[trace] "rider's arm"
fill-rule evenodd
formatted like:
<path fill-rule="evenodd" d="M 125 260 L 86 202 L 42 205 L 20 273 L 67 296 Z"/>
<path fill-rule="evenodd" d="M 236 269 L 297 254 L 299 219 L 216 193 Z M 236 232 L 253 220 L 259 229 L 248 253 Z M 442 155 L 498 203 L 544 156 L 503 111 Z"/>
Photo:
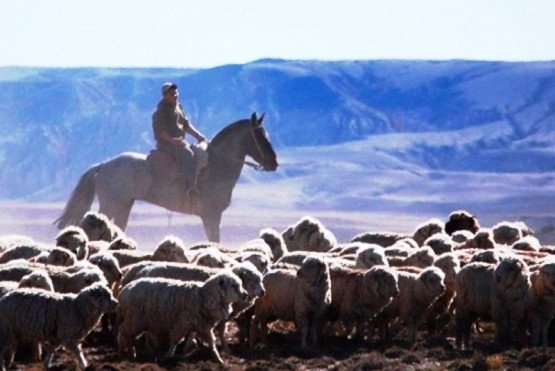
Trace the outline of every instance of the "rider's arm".
<path fill-rule="evenodd" d="M 164 141 L 170 144 L 177 145 L 181 145 L 185 144 L 184 139 L 181 137 L 173 137 L 165 130 L 163 130 L 158 133 L 158 137 Z"/>
<path fill-rule="evenodd" d="M 186 132 L 190 134 L 194 137 L 196 138 L 197 142 L 201 142 L 206 141 L 206 138 L 193 126 L 191 122 L 187 120 L 187 124 L 185 128 Z"/>

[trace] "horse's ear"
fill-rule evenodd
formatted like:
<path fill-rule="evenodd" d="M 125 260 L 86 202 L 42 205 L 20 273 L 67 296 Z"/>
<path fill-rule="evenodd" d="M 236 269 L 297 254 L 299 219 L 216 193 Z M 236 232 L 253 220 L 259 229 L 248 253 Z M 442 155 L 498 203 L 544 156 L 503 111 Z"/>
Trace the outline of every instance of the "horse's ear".
<path fill-rule="evenodd" d="M 258 125 L 262 125 L 263 120 L 265 116 L 265 113 L 261 114 L 263 115 L 258 119 Z"/>
<path fill-rule="evenodd" d="M 250 119 L 252 124 L 254 124 L 252 125 L 256 124 L 257 120 L 257 117 L 256 112 L 253 112 Z"/>

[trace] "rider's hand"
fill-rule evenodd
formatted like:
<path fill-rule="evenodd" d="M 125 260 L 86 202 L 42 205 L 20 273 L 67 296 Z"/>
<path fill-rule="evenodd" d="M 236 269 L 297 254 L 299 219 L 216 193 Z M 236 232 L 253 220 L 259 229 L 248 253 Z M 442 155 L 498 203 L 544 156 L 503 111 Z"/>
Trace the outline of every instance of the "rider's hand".
<path fill-rule="evenodd" d="M 178 137 L 174 137 L 173 139 L 172 137 L 172 143 L 175 145 L 180 146 L 184 146 L 185 144 L 185 142 L 183 138 Z"/>
<path fill-rule="evenodd" d="M 200 135 L 197 139 L 198 144 L 199 143 L 206 142 L 207 140 L 204 136 Z"/>

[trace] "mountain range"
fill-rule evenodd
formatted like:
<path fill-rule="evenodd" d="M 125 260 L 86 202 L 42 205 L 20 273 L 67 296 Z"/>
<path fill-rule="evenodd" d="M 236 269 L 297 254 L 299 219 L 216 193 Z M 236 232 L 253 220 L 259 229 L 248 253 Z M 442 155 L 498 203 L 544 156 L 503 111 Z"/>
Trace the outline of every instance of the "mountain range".
<path fill-rule="evenodd" d="M 27 202 L 57 202 L 66 200 L 80 175 L 90 166 L 125 151 L 148 152 L 154 145 L 151 130 L 151 115 L 160 99 L 160 87 L 165 80 L 175 82 L 179 87 L 182 103 L 191 121 L 209 138 L 227 124 L 249 116 L 254 111 L 265 114 L 265 124 L 282 165 L 276 173 L 266 175 L 244 170 L 238 189 L 239 200 L 249 203 L 247 194 L 252 188 L 277 201 L 261 201 L 270 209 L 284 206 L 300 210 L 374 211 L 391 213 L 445 216 L 451 209 L 466 208 L 482 214 L 490 224 L 500 219 L 524 219 L 541 228 L 546 236 L 554 231 L 555 179 L 555 61 L 533 62 L 437 61 L 386 60 L 325 62 L 321 61 L 263 59 L 241 65 L 226 65 L 208 69 L 120 68 L 52 68 L 0 67 L 0 199 Z"/>

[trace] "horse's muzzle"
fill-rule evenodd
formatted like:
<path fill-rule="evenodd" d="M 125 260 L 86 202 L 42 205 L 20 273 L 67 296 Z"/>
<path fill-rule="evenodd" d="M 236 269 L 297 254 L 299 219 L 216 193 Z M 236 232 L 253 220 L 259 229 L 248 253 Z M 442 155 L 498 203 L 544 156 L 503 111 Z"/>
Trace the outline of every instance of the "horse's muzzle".
<path fill-rule="evenodd" d="M 276 170 L 278 166 L 278 162 L 277 159 L 274 159 L 270 161 L 266 161 L 264 165 L 263 166 L 263 170 L 266 171 L 274 171 Z"/>

